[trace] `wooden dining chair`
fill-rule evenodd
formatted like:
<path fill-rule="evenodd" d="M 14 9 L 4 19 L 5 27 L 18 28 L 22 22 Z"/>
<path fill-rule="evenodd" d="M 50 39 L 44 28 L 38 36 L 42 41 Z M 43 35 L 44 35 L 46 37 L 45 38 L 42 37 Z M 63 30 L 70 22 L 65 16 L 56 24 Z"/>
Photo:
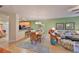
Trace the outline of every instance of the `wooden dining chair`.
<path fill-rule="evenodd" d="M 30 38 L 32 45 L 34 41 L 36 44 L 37 42 L 37 37 L 36 32 L 30 32 Z"/>

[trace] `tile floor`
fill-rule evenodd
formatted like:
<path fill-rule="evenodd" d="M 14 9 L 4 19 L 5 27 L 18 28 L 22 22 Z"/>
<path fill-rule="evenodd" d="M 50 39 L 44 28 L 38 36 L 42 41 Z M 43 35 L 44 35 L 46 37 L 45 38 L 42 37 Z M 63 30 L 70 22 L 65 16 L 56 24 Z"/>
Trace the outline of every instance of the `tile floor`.
<path fill-rule="evenodd" d="M 22 40 L 18 41 L 14 43 L 7 44 L 7 41 L 3 38 L 4 39 L 0 39 L 0 47 L 5 48 L 7 50 L 11 51 L 13 53 L 38 53 L 36 52 L 32 49 L 28 49 L 17 46 L 17 45 L 22 44 L 24 43 L 22 42 L 26 42 L 24 41 L 29 42 L 29 39 L 26 39 L 26 38 Z M 47 46 L 49 49 L 49 53 L 73 53 L 71 51 L 67 50 L 62 47 L 58 45 L 56 47 L 52 47 L 50 44 L 49 40 L 45 39 L 43 40 L 42 41 L 41 45 Z"/>
<path fill-rule="evenodd" d="M 22 48 L 18 46 L 15 45 L 18 44 L 19 44 L 23 42 L 28 41 L 27 39 L 24 39 L 20 41 L 15 43 L 10 44 L 8 48 L 7 46 L 6 49 L 10 50 L 11 52 L 18 53 L 38 53 L 32 50 L 33 49 L 28 49 Z M 48 45 L 50 53 L 73 53 L 71 51 L 67 50 L 60 46 L 59 45 L 53 48 L 51 48 L 53 47 L 49 44 L 44 43 L 45 45 Z M 43 43 L 42 43 L 42 44 L 43 44 Z"/>

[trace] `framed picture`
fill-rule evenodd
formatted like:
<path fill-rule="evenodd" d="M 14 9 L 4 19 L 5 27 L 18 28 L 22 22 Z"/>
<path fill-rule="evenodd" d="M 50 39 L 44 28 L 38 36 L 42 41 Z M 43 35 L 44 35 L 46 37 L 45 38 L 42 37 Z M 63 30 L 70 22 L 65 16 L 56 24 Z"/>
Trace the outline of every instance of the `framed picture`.
<path fill-rule="evenodd" d="M 64 30 L 64 23 L 56 23 L 56 29 L 59 30 Z"/>
<path fill-rule="evenodd" d="M 68 30 L 75 30 L 75 22 L 68 22 L 70 23 L 65 23 L 65 29 Z"/>

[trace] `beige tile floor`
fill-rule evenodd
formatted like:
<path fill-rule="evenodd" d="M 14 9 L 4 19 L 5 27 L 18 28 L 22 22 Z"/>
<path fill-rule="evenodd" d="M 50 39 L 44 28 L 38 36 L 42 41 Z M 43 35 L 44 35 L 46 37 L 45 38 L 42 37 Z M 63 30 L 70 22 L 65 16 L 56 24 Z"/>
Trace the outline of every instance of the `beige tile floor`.
<path fill-rule="evenodd" d="M 0 47 L 5 48 L 7 50 L 11 51 L 13 53 L 37 53 L 35 52 L 30 49 L 29 50 L 27 49 L 21 48 L 16 46 L 16 44 L 21 43 L 21 42 L 26 40 L 27 39 L 22 39 L 19 41 L 12 43 L 7 44 L 9 43 L 4 39 L 6 38 L 2 38 L 1 40 L 0 38 Z M 55 46 L 57 47 L 53 48 L 52 47 L 50 44 L 49 40 L 47 41 L 43 41 L 42 45 L 43 44 L 49 46 L 49 49 L 51 53 L 73 53 L 71 51 L 67 50 L 60 46 Z M 47 45 L 47 43 L 48 43 L 48 44 Z"/>
<path fill-rule="evenodd" d="M 2 37 L 4 38 L 0 38 L 0 47 L 4 48 L 7 47 L 8 47 L 8 40 L 6 40 L 6 37 Z"/>
<path fill-rule="evenodd" d="M 8 47 L 5 48 L 8 50 L 9 50 L 14 53 L 37 53 L 35 52 L 34 52 L 31 50 L 26 49 L 17 47 L 16 46 L 15 44 L 18 43 L 18 42 L 14 43 L 10 43 Z M 55 48 L 52 48 L 52 46 L 49 46 L 50 52 L 53 53 L 73 53 L 71 51 L 67 50 L 64 48 L 60 46 L 56 46 Z M 19 41 L 20 42 L 25 40 L 23 40 Z"/>

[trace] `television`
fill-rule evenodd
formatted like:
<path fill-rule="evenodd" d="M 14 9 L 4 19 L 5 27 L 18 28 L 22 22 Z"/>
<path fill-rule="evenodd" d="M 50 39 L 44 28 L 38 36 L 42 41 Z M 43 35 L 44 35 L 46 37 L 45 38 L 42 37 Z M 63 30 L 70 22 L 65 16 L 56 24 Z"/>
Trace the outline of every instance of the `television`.
<path fill-rule="evenodd" d="M 19 21 L 19 30 L 25 30 L 31 27 L 31 22 L 29 21 Z"/>

